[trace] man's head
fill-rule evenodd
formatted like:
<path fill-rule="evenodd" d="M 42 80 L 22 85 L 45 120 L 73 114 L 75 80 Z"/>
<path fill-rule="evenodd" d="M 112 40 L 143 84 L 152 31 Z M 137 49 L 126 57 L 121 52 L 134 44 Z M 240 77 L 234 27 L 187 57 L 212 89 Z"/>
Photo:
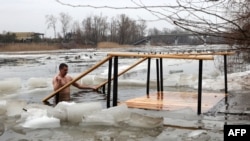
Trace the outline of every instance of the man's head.
<path fill-rule="evenodd" d="M 64 63 L 61 63 L 59 66 L 59 70 L 61 75 L 64 76 L 67 74 L 68 70 L 68 65 Z"/>

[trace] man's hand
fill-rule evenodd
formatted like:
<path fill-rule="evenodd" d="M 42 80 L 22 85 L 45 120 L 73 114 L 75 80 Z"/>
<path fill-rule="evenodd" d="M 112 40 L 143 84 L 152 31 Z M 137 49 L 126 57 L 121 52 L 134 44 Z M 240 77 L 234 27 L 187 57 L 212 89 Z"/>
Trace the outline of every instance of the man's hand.
<path fill-rule="evenodd" d="M 94 86 L 91 88 L 93 91 L 98 91 L 98 87 Z"/>

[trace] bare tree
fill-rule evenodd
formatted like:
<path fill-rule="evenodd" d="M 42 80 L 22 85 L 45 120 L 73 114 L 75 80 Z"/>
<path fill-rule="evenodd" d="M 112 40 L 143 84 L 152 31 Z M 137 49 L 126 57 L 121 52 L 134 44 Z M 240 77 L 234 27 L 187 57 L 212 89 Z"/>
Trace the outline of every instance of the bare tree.
<path fill-rule="evenodd" d="M 83 33 L 83 39 L 86 43 L 97 44 L 98 42 L 107 41 L 117 42 L 121 44 L 127 44 L 132 42 L 141 38 L 145 35 L 146 31 L 146 25 L 145 21 L 141 21 L 138 23 L 134 20 L 131 19 L 124 14 L 120 15 L 118 15 L 117 18 L 112 18 L 110 24 L 107 20 L 107 17 L 100 15 L 90 16 L 86 18 L 82 21 Z"/>
<path fill-rule="evenodd" d="M 114 7 L 109 5 L 97 6 L 87 4 L 83 5 L 74 5 L 69 3 L 65 3 L 59 0 L 56 0 L 58 3 L 69 6 L 76 7 L 89 7 L 97 9 L 112 9 L 116 10 L 125 9 L 144 9 L 152 14 L 159 20 L 164 20 L 171 23 L 176 25 L 181 28 L 192 32 L 195 34 L 201 34 L 209 36 L 213 36 L 222 37 L 227 39 L 231 42 L 237 43 L 244 46 L 245 48 L 249 48 L 250 44 L 250 30 L 249 26 L 250 14 L 250 0 L 176 0 L 176 4 L 166 4 L 166 2 L 158 5 L 146 5 L 146 0 L 129 0 L 135 4 L 135 6 Z"/>
<path fill-rule="evenodd" d="M 91 42 L 95 44 L 99 43 L 98 42 L 106 40 L 107 37 L 108 27 L 107 17 L 103 17 L 102 15 L 98 16 L 97 15 L 95 16 L 90 16 L 83 20 L 82 24 L 83 26 L 83 30 L 85 37 L 86 42 Z"/>
<path fill-rule="evenodd" d="M 247 48 L 250 46 L 250 2 L 249 0 L 245 0 L 237 1 L 229 0 L 229 2 L 227 6 L 228 11 L 230 11 L 230 14 L 232 18 L 238 26 L 237 25 L 235 29 L 235 27 L 231 29 L 231 33 L 230 36 L 234 37 L 238 37 L 236 41 L 241 44 L 246 46 L 244 47 Z"/>
<path fill-rule="evenodd" d="M 130 23 L 130 19 L 124 14 L 123 14 L 118 17 L 121 18 L 117 21 L 118 25 L 118 29 L 119 41 L 120 44 L 124 44 L 127 39 L 127 37 L 130 35 L 128 35 Z"/>
<path fill-rule="evenodd" d="M 137 40 L 142 37 L 145 32 L 145 24 L 142 22 L 141 24 L 137 24 L 135 20 L 130 19 L 129 17 L 124 14 L 120 14 L 122 15 L 119 15 L 117 21 L 116 20 L 117 26 L 117 32 L 119 39 L 118 38 L 118 43 L 123 44 L 129 44 Z"/>
<path fill-rule="evenodd" d="M 114 42 L 118 40 L 117 38 L 118 36 L 117 23 L 115 18 L 113 18 L 112 17 L 111 22 L 109 25 L 109 29 L 110 33 L 109 34 L 109 38 L 111 42 Z"/>
<path fill-rule="evenodd" d="M 143 37 L 144 35 L 145 37 L 147 27 L 146 22 L 146 21 L 142 19 L 142 21 L 141 19 L 138 25 L 137 25 L 139 32 L 139 36 Z"/>
<path fill-rule="evenodd" d="M 177 0 L 177 5 L 173 6 L 167 6 L 167 8 L 162 8 L 161 10 L 157 10 L 145 7 L 145 9 L 152 13 L 159 19 L 163 19 L 169 21 L 182 28 L 197 34 L 201 34 L 209 36 L 214 36 L 226 38 L 230 43 L 235 42 L 239 43 L 245 47 L 250 45 L 250 27 L 249 29 L 250 17 L 249 0 L 238 0 L 240 1 L 232 0 Z M 145 6 L 140 3 L 136 5 Z"/>
<path fill-rule="evenodd" d="M 83 33 L 81 29 L 81 27 L 78 21 L 75 21 L 72 26 L 72 33 L 73 31 L 72 36 L 74 37 L 72 37 L 75 42 L 80 44 L 84 42 L 82 42 L 83 37 Z"/>
<path fill-rule="evenodd" d="M 62 33 L 64 38 L 65 38 L 68 31 L 69 30 L 70 22 L 72 19 L 72 17 L 66 13 L 61 12 L 60 15 L 60 21 L 62 25 Z"/>
<path fill-rule="evenodd" d="M 98 16 L 94 16 L 93 21 L 93 31 L 94 41 L 96 44 L 101 41 L 105 40 L 108 28 L 107 17 L 103 17 L 102 15 Z"/>
<path fill-rule="evenodd" d="M 90 17 L 88 17 L 82 21 L 83 30 L 84 36 L 84 40 L 85 44 L 88 44 L 88 42 L 93 42 L 91 41 L 92 39 L 92 29 L 93 31 L 92 26 L 92 17 L 88 16 Z"/>
<path fill-rule="evenodd" d="M 48 30 L 50 28 L 52 28 L 54 32 L 54 38 L 56 38 L 56 28 L 57 18 L 55 16 L 51 15 L 47 15 L 45 16 Z"/>

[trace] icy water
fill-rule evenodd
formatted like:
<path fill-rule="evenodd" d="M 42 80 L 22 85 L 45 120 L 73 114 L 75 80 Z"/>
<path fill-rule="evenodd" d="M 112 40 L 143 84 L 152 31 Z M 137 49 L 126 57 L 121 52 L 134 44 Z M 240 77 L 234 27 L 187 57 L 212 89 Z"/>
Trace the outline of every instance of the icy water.
<path fill-rule="evenodd" d="M 114 50 L 97 50 L 93 49 L 81 50 L 70 50 L 50 52 L 32 52 L 6 53 L 0 55 L 0 65 L 1 67 L 0 72 L 2 85 L 0 88 L 2 97 L 17 97 L 21 99 L 25 99 L 32 103 L 39 103 L 43 97 L 52 92 L 51 78 L 58 72 L 58 65 L 63 62 L 67 63 L 69 66 L 69 74 L 74 77 L 77 76 L 104 58 L 108 52 L 116 51 L 139 52 L 152 52 L 152 50 L 159 52 L 169 49 L 167 48 L 151 48 L 143 47 L 141 48 L 131 48 L 120 50 L 112 49 Z M 194 60 L 176 60 L 170 59 L 163 61 L 164 72 L 164 76 L 166 76 L 164 86 L 186 86 L 187 84 L 182 84 L 177 78 L 183 77 L 185 79 L 192 76 L 196 78 L 198 75 L 198 61 Z M 147 61 L 145 61 L 120 77 L 119 78 L 119 84 L 120 92 L 133 93 L 133 95 L 145 94 L 146 90 L 145 86 L 147 67 Z M 108 67 L 107 68 L 108 62 L 89 74 L 80 81 L 90 85 L 95 85 L 107 79 Z M 204 61 L 204 75 L 216 75 L 220 73 L 215 67 L 213 61 Z M 119 71 L 121 71 L 138 60 L 138 58 L 121 58 L 119 61 Z M 156 80 L 155 65 L 155 60 L 152 59 L 151 70 L 151 81 L 152 91 L 155 91 Z M 100 96 L 93 97 L 93 99 L 88 95 L 86 100 L 99 100 Z M 73 97 L 76 100 L 82 100 L 77 97 L 82 93 L 78 91 Z M 175 71 L 181 71 L 181 75 L 171 74 Z M 188 84 L 191 89 L 197 86 L 194 84 Z M 136 88 L 127 89 L 132 86 Z M 84 91 L 82 96 L 85 96 Z M 120 98 L 123 97 L 122 93 Z M 36 95 L 34 96 L 34 91 Z M 129 95 L 124 95 L 125 97 Z"/>
<path fill-rule="evenodd" d="M 201 46 L 188 46 L 144 47 L 135 47 L 119 49 L 95 49 L 67 50 L 43 52 L 32 52 L 0 53 L 0 60 L 0 140 L 15 140 L 19 141 L 28 140 L 94 140 L 102 141 L 121 140 L 172 140 L 223 140 L 223 125 L 226 123 L 249 123 L 249 119 L 248 112 L 250 108 L 248 92 L 249 77 L 248 64 L 245 68 L 243 72 L 231 71 L 228 76 L 229 82 L 230 99 L 227 101 L 229 106 L 223 101 L 217 104 L 210 113 L 203 113 L 205 114 L 197 117 L 196 112 L 188 108 L 182 109 L 175 111 L 157 111 L 134 109 L 129 109 L 125 106 L 117 109 L 110 108 L 110 110 L 106 110 L 106 96 L 103 94 L 89 91 L 79 90 L 72 87 L 72 103 L 65 103 L 60 107 L 50 107 L 43 104 L 41 100 L 52 92 L 52 78 L 58 71 L 58 65 L 63 62 L 69 64 L 69 74 L 74 78 L 107 56 L 107 52 L 126 52 L 149 53 L 178 53 L 184 50 L 188 51 L 225 50 L 229 48 L 225 45 L 203 45 Z M 198 64 L 198 60 L 167 59 L 163 59 L 164 86 L 164 90 L 173 91 L 197 91 Z M 118 100 L 123 101 L 132 98 L 145 95 L 146 91 L 147 62 L 146 61 L 119 77 L 118 94 Z M 221 56 L 216 56 L 214 61 L 203 61 L 203 91 L 221 92 L 224 88 L 224 83 Z M 108 63 L 106 63 L 83 78 L 79 82 L 91 85 L 96 85 L 107 79 L 108 67 Z M 156 92 L 156 86 L 155 59 L 152 59 L 151 68 L 150 92 Z M 138 58 L 119 58 L 119 72 L 138 60 Z M 84 118 L 79 119 L 75 118 L 83 111 Z M 231 112 L 230 116 L 224 114 Z M 240 106 L 239 101 L 244 104 Z M 243 116 L 238 115 L 239 111 Z M 80 105 L 84 103 L 88 105 Z"/>

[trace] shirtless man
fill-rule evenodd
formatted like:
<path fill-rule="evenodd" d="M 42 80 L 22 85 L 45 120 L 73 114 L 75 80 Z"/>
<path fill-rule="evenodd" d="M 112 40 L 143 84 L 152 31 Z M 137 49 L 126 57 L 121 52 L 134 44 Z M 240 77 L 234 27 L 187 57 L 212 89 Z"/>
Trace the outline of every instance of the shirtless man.
<path fill-rule="evenodd" d="M 59 72 L 53 79 L 53 85 L 54 91 L 55 91 L 63 86 L 69 82 L 73 80 L 73 78 L 71 76 L 67 75 L 68 71 L 68 65 L 64 63 L 61 63 L 59 66 Z M 70 86 L 69 86 L 59 92 L 59 94 L 57 94 L 55 101 L 56 105 L 58 102 L 65 101 L 70 101 Z M 73 82 L 72 85 L 80 89 L 89 89 L 96 90 L 96 88 L 94 87 L 89 86 L 77 83 L 78 82 Z"/>

